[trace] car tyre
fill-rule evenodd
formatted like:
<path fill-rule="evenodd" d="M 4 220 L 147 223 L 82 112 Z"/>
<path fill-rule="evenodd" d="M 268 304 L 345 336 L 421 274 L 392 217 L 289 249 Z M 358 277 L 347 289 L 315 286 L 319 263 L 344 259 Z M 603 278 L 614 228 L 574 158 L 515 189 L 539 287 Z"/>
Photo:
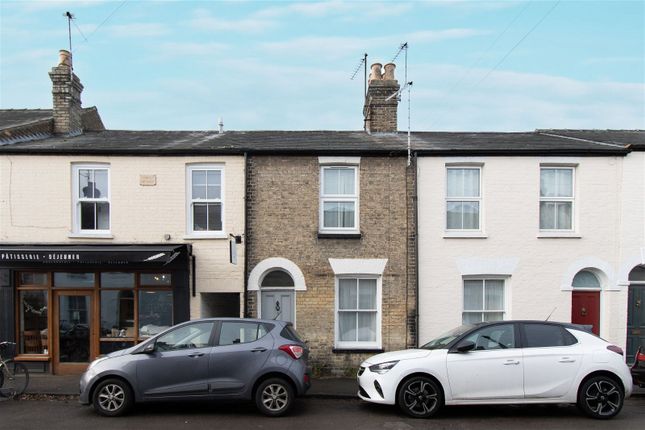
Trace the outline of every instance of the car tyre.
<path fill-rule="evenodd" d="M 270 378 L 260 383 L 255 392 L 255 402 L 259 411 L 265 415 L 273 417 L 283 416 L 288 412 L 292 405 L 294 397 L 294 391 L 290 383 L 281 378 Z"/>
<path fill-rule="evenodd" d="M 443 393 L 437 382 L 430 378 L 425 376 L 414 376 L 403 383 L 400 388 L 398 394 L 398 404 L 401 410 L 408 415 L 415 418 L 427 418 L 437 414 L 443 406 L 444 402 Z"/>
<path fill-rule="evenodd" d="M 128 383 L 120 379 L 112 378 L 100 382 L 94 391 L 93 396 L 93 405 L 96 412 L 101 415 L 112 417 L 124 415 L 131 409 L 134 403 L 134 399 L 131 387 Z"/>
<path fill-rule="evenodd" d="M 614 379 L 606 376 L 596 376 L 585 381 L 580 387 L 578 394 L 578 407 L 588 416 L 595 419 L 608 419 L 612 418 L 619 413 L 622 408 L 624 400 L 624 393 L 621 384 Z"/>

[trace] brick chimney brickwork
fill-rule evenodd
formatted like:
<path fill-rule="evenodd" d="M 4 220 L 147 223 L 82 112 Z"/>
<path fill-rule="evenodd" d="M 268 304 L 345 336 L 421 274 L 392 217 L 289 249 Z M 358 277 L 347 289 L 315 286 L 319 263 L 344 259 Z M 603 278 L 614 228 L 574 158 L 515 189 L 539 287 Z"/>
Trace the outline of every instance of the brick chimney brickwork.
<path fill-rule="evenodd" d="M 364 109 L 364 128 L 367 133 L 378 132 L 397 132 L 397 119 L 398 95 L 387 100 L 386 99 L 396 93 L 400 88 L 398 82 L 394 77 L 395 65 L 391 63 L 385 64 L 385 73 L 381 73 L 382 64 L 376 63 L 371 66 L 371 70 L 365 102 Z"/>
<path fill-rule="evenodd" d="M 68 51 L 61 50 L 59 64 L 51 69 L 49 73 L 52 84 L 54 131 L 55 134 L 72 134 L 81 133 L 83 129 L 81 101 L 81 95 L 83 88 L 79 78 L 72 72 L 71 55 Z"/>

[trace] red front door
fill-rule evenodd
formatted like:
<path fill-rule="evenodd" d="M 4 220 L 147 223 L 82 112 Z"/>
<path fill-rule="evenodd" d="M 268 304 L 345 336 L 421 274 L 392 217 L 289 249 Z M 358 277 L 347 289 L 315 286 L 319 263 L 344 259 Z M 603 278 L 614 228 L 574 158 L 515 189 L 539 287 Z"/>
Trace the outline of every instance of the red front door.
<path fill-rule="evenodd" d="M 572 309 L 571 322 L 575 324 L 589 325 L 593 326 L 592 330 L 594 334 L 599 335 L 600 302 L 600 291 L 574 291 L 572 294 Z"/>

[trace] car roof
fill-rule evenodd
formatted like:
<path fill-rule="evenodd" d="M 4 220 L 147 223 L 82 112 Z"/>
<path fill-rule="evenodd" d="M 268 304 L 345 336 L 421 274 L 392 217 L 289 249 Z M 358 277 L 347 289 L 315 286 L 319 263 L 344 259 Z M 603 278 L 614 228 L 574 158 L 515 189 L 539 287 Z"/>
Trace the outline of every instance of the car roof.
<path fill-rule="evenodd" d="M 481 327 L 494 325 L 499 324 L 515 323 L 538 324 L 553 325 L 557 325 L 563 327 L 587 332 L 591 332 L 591 326 L 584 325 L 580 324 L 575 324 L 567 322 L 550 321 L 538 320 L 503 320 L 499 321 L 482 322 L 473 324 L 474 327 Z"/>
<path fill-rule="evenodd" d="M 189 323 L 203 321 L 228 321 L 251 322 L 268 323 L 272 324 L 283 325 L 292 325 L 292 323 L 290 322 L 279 320 L 262 319 L 254 318 L 225 317 L 210 317 L 207 318 L 192 319 L 188 321 L 185 321 L 185 323 Z M 177 325 L 182 323 L 178 323 Z"/>

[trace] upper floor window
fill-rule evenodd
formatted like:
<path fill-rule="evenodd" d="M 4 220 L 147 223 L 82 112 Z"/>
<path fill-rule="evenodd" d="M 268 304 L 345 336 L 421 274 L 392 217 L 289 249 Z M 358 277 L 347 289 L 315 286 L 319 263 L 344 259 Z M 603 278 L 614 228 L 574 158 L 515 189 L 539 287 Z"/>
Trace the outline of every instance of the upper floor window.
<path fill-rule="evenodd" d="M 194 165 L 187 168 L 188 195 L 187 204 L 188 232 L 193 234 L 204 235 L 223 232 L 223 167 L 215 165 Z"/>
<path fill-rule="evenodd" d="M 358 166 L 321 166 L 320 218 L 320 231 L 330 233 L 358 233 L 359 229 L 359 220 Z"/>
<path fill-rule="evenodd" d="M 110 188 L 109 165 L 103 164 L 95 165 L 73 165 L 73 193 L 74 217 L 73 228 L 75 233 L 109 233 L 110 229 Z"/>
<path fill-rule="evenodd" d="M 570 167 L 542 167 L 540 171 L 540 230 L 573 230 L 574 198 L 574 168 Z"/>
<path fill-rule="evenodd" d="M 448 167 L 447 172 L 446 213 L 446 230 L 480 230 L 481 190 L 481 167 Z"/>

